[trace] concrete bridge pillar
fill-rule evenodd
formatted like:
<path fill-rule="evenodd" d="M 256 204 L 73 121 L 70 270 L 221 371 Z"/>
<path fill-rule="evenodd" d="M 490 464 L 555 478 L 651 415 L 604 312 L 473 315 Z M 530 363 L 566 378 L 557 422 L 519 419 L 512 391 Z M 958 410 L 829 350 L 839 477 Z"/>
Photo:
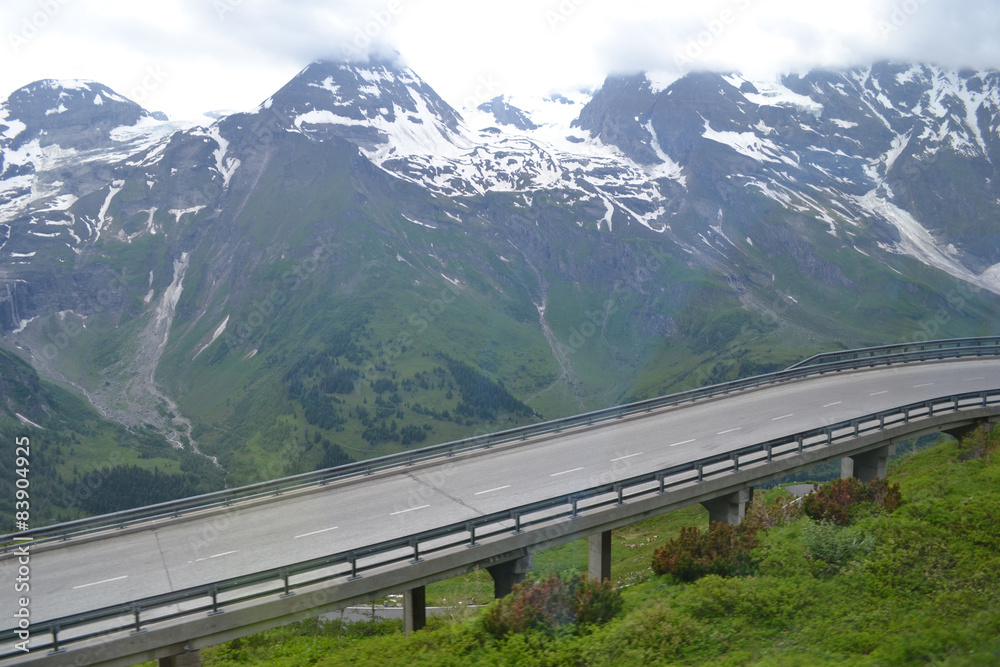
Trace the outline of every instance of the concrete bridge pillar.
<path fill-rule="evenodd" d="M 750 487 L 725 496 L 718 497 L 701 503 L 710 513 L 710 522 L 718 522 L 733 525 L 740 524 L 745 516 L 747 507 L 752 499 L 754 488 Z"/>
<path fill-rule="evenodd" d="M 895 445 L 889 444 L 841 460 L 841 478 L 854 477 L 863 482 L 870 482 L 878 478 L 884 479 L 886 475 L 887 459 L 895 453 Z"/>
<path fill-rule="evenodd" d="M 602 582 L 611 577 L 611 559 L 612 531 L 608 530 L 589 536 L 588 563 L 588 577 Z"/>
<path fill-rule="evenodd" d="M 403 592 L 403 599 L 404 629 L 407 636 L 416 631 L 424 628 L 426 624 L 426 592 L 424 586 L 420 586 Z"/>
<path fill-rule="evenodd" d="M 983 424 L 988 424 L 988 420 L 982 420 L 977 422 L 944 430 L 942 432 L 951 436 L 960 441 L 965 437 L 970 434 Z"/>
<path fill-rule="evenodd" d="M 488 571 L 494 580 L 494 592 L 495 598 L 499 599 L 509 594 L 515 585 L 523 581 L 527 573 L 534 568 L 533 554 L 527 554 L 522 557 L 487 567 Z"/>
<path fill-rule="evenodd" d="M 157 662 L 157 667 L 201 667 L 200 651 L 195 650 L 186 652 L 182 654 L 159 659 Z"/>

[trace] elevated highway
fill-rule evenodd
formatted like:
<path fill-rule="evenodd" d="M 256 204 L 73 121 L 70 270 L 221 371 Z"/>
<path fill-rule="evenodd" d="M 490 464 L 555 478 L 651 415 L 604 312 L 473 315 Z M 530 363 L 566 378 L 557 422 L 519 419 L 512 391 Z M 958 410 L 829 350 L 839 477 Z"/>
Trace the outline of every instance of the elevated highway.
<path fill-rule="evenodd" d="M 444 450 L 379 467 L 310 477 L 308 483 L 267 488 L 247 499 L 186 504 L 48 529 L 34 535 L 6 536 L 0 560 L 0 581 L 10 590 L 19 564 L 14 540 L 35 537 L 30 544 L 30 654 L 16 651 L 16 628 L 0 634 L 0 664 L 129 664 L 154 658 L 173 665 L 171 656 L 390 593 L 406 591 L 409 609 L 421 605 L 424 584 L 488 566 L 502 593 L 528 565 L 532 553 L 591 536 L 592 575 L 607 575 L 611 530 L 652 515 L 700 502 L 719 520 L 738 521 L 753 485 L 828 461 L 843 460 L 861 476 L 884 475 L 885 460 L 894 442 L 932 431 L 957 432 L 1000 415 L 1000 360 L 995 338 L 978 347 L 955 345 L 955 355 L 900 352 L 807 364 L 796 373 L 767 382 L 735 384 L 685 400 L 651 402 L 620 412 L 553 422 L 553 427 Z M 6 592 L 0 599 L 0 627 L 9 628 L 17 603 Z"/>

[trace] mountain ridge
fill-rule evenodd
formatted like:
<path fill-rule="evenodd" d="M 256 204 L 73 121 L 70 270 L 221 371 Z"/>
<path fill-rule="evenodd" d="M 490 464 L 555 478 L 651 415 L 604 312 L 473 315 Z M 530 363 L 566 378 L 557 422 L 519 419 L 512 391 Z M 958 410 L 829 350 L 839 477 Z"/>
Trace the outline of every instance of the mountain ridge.
<path fill-rule="evenodd" d="M 299 472 L 323 459 L 316 443 L 328 442 L 359 458 L 397 450 L 426 438 L 440 440 L 607 405 L 780 366 L 821 349 L 932 336 L 995 333 L 1000 273 L 997 232 L 989 223 L 1000 204 L 991 176 L 997 160 L 1000 75 L 886 63 L 844 72 L 753 82 L 735 74 L 695 73 L 662 88 L 647 75 L 610 77 L 601 89 L 523 109 L 504 97 L 478 109 L 454 110 L 410 69 L 388 61 L 362 64 L 313 62 L 254 110 L 225 116 L 207 127 L 155 120 L 140 107 L 123 106 L 135 123 L 101 130 L 93 146 L 47 143 L 30 155 L 22 148 L 57 116 L 69 123 L 77 107 L 48 115 L 62 92 L 40 83 L 31 118 L 15 118 L 19 103 L 0 105 L 0 342 L 29 356 L 41 372 L 81 388 L 104 413 L 132 427 L 153 423 L 170 441 L 217 458 L 239 484 L 269 473 Z M 537 414 L 466 415 L 459 407 L 474 404 L 444 360 L 459 359 L 485 378 L 465 387 L 500 382 Z M 83 84 L 81 118 L 93 113 L 96 84 Z"/>

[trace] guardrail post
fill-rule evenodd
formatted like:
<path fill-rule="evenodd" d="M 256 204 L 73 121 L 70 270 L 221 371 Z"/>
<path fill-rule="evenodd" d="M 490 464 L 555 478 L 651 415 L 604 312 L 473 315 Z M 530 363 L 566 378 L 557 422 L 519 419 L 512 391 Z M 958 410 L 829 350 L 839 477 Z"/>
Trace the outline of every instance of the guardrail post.
<path fill-rule="evenodd" d="M 521 514 L 518 512 L 514 512 L 515 528 L 513 532 L 515 534 L 519 534 L 523 532 L 520 525 Z"/>
<path fill-rule="evenodd" d="M 858 420 L 852 420 L 853 432 L 854 437 L 858 437 L 860 428 L 860 421 Z"/>
<path fill-rule="evenodd" d="M 623 486 L 619 484 L 615 485 L 617 493 L 617 505 L 623 505 Z"/>
<path fill-rule="evenodd" d="M 766 447 L 766 461 L 771 463 L 772 459 L 772 446 L 769 442 Z"/>
<path fill-rule="evenodd" d="M 211 588 L 212 604 L 212 611 L 208 613 L 208 616 L 212 616 L 217 615 L 223 613 L 224 610 L 219 609 L 218 604 L 218 589 L 216 585 Z M 137 617 L 137 623 L 138 621 L 138 615 Z M 138 610 L 136 613 L 138 614 Z"/>
<path fill-rule="evenodd" d="M 833 429 L 831 428 L 827 428 L 826 427 L 825 432 L 827 436 L 827 446 L 832 445 L 833 439 Z"/>
<path fill-rule="evenodd" d="M 51 631 L 53 639 L 53 649 L 49 654 L 57 654 L 65 652 L 65 649 L 59 647 L 58 634 L 61 627 L 57 624 L 53 625 Z"/>
<path fill-rule="evenodd" d="M 476 527 L 474 522 L 469 522 L 467 525 L 467 529 L 470 534 L 470 543 L 466 546 L 470 548 L 477 546 L 476 539 L 475 531 Z"/>
<path fill-rule="evenodd" d="M 885 426 L 885 415 L 880 413 L 879 418 L 879 430 L 884 430 Z"/>
<path fill-rule="evenodd" d="M 135 635 L 146 631 L 141 627 L 141 623 L 140 616 L 141 610 L 138 604 L 132 604 L 132 611 L 134 618 L 134 630 L 129 634 Z"/>
<path fill-rule="evenodd" d="M 572 509 L 571 516 L 572 518 L 576 518 L 578 513 L 577 510 L 577 502 L 578 502 L 576 497 L 572 497 Z"/>
<path fill-rule="evenodd" d="M 740 471 L 739 470 L 739 454 L 735 454 L 731 456 L 731 460 L 733 461 L 733 468 L 734 472 Z"/>
<path fill-rule="evenodd" d="M 296 594 L 290 590 L 289 575 L 288 570 L 282 570 L 281 575 L 283 580 L 284 588 L 284 593 L 279 597 L 283 598 L 290 597 Z"/>
<path fill-rule="evenodd" d="M 703 466 L 702 464 L 698 464 L 696 470 L 697 468 L 697 475 L 696 482 L 700 483 L 701 482 L 703 481 Z"/>
<path fill-rule="evenodd" d="M 415 540 L 411 540 L 411 545 L 413 549 L 414 555 L 413 559 L 409 562 L 412 564 L 415 564 L 423 561 L 419 554 L 419 541 L 414 539 Z"/>
<path fill-rule="evenodd" d="M 350 555 L 351 574 L 347 580 L 352 581 L 361 578 L 361 576 L 357 574 L 357 559 L 356 554 L 352 553 Z"/>
<path fill-rule="evenodd" d="M 804 438 L 801 434 L 796 436 L 797 449 L 797 453 L 801 454 L 804 449 Z"/>
<path fill-rule="evenodd" d="M 927 416 L 930 417 L 934 415 L 934 406 L 932 401 L 927 401 L 926 406 L 928 411 Z"/>
<path fill-rule="evenodd" d="M 662 495 L 665 491 L 665 477 L 662 473 L 658 473 L 656 477 L 658 482 L 659 487 L 657 493 Z"/>

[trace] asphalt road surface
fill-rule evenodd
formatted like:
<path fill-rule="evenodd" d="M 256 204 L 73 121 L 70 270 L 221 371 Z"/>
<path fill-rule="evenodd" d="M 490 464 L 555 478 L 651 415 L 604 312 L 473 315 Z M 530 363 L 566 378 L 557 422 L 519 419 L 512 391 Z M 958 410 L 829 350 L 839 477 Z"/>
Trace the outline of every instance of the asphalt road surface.
<path fill-rule="evenodd" d="M 367 545 L 678 464 L 861 415 L 952 393 L 1000 388 L 1000 360 L 989 359 L 904 365 L 815 377 L 568 431 L 478 453 L 447 458 L 426 467 L 405 468 L 352 483 L 335 483 L 318 492 L 287 495 L 279 501 L 183 521 L 163 520 L 139 532 L 111 534 L 108 538 L 31 553 L 31 619 L 33 623 L 271 568 Z M 16 601 L 10 591 L 18 563 L 10 557 L 0 560 L 0 581 L 6 590 L 0 598 L 0 627 L 9 628 Z"/>

